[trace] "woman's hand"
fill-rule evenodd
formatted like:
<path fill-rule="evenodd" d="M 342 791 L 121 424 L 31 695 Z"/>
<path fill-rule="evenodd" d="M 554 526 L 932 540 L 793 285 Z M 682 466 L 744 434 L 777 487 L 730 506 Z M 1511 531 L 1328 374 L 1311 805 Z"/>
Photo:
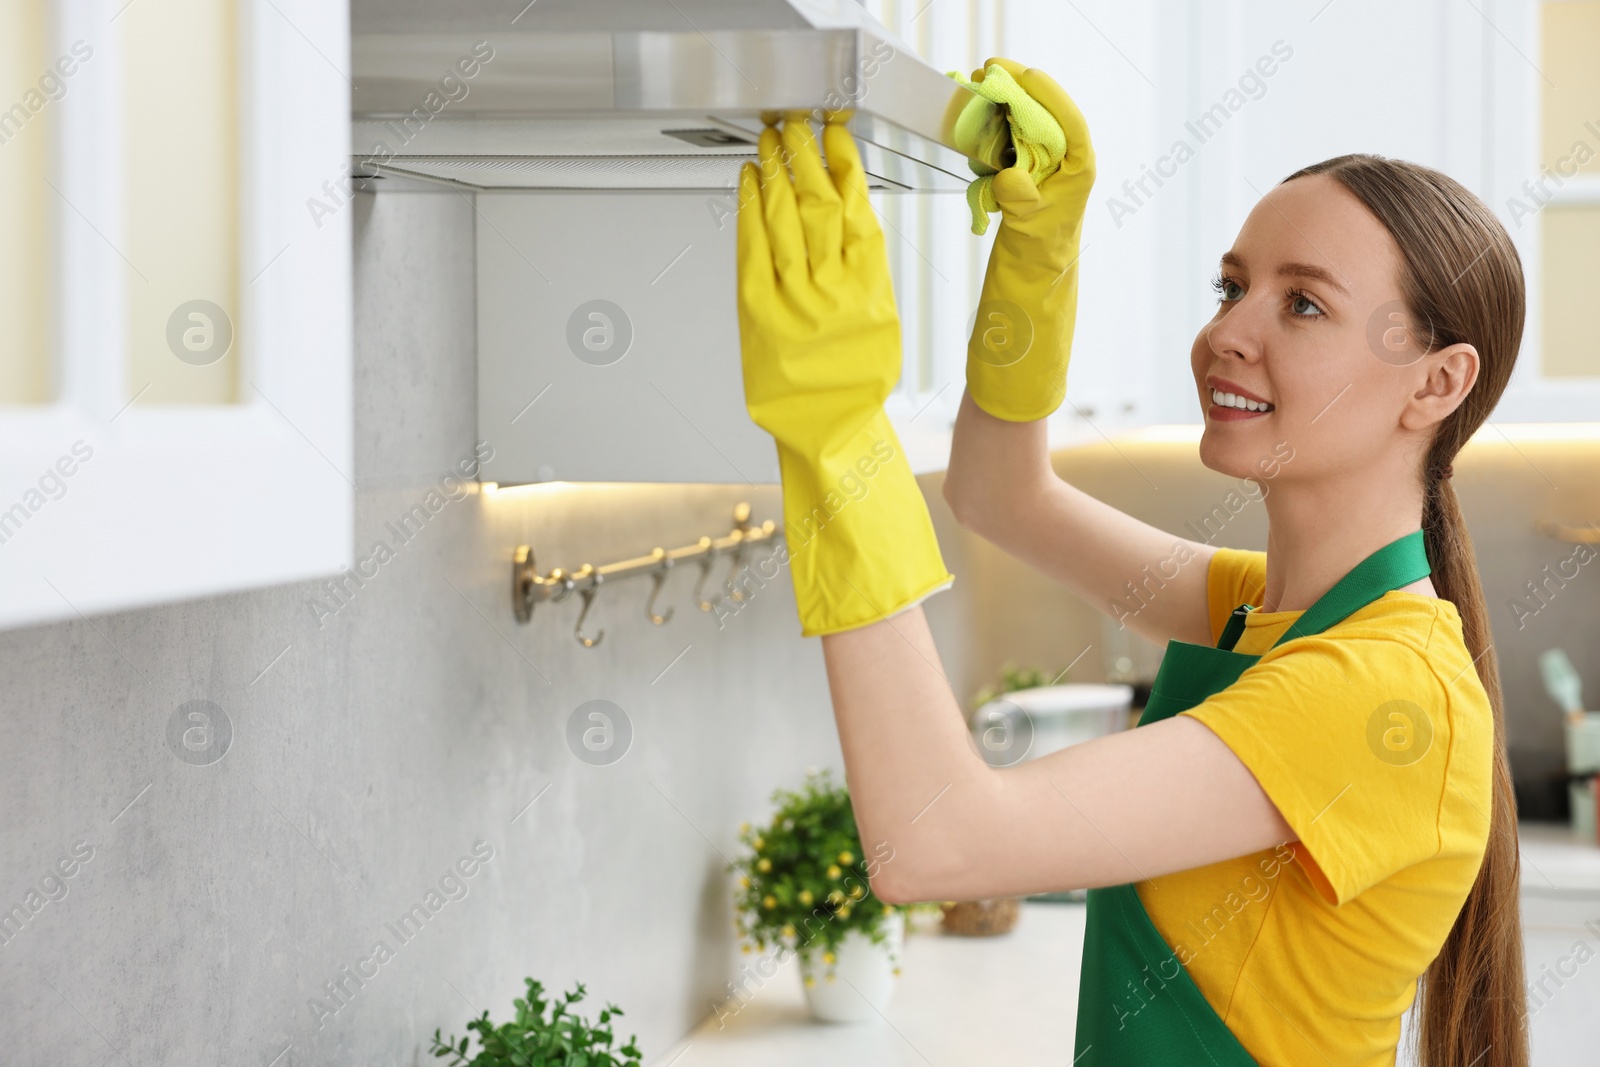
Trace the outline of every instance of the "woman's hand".
<path fill-rule="evenodd" d="M 738 225 L 738 309 L 746 400 L 751 417 L 777 441 L 784 494 L 785 537 L 803 636 L 840 632 L 884 619 L 952 582 L 943 562 L 923 496 L 882 406 L 901 373 L 900 329 L 881 231 L 867 196 L 866 177 L 855 145 L 844 125 L 828 123 L 822 128 L 829 166 L 825 169 L 807 117 L 802 113 L 760 135 L 760 167 L 747 163 L 741 168 Z"/>
<path fill-rule="evenodd" d="M 739 318 L 747 404 L 752 418 L 781 443 L 812 453 L 819 439 L 845 422 L 860 424 L 879 410 L 900 376 L 901 334 L 882 234 L 867 196 L 867 182 L 855 144 L 845 126 L 829 123 L 822 128 L 829 166 L 825 169 L 807 117 L 802 113 L 760 134 L 760 170 L 748 163 L 741 169 L 738 226 Z"/>
<path fill-rule="evenodd" d="M 985 412 L 1007 421 L 1024 422 L 1045 418 L 1063 402 L 1075 320 L 1081 230 L 1095 174 L 1095 158 L 1085 117 L 1069 95 L 1044 72 L 1005 59 L 991 58 L 971 79 L 980 82 L 989 66 L 1001 66 L 1028 95 L 1047 109 L 1066 135 L 1066 153 L 1060 168 L 1038 185 L 1021 166 L 1004 169 L 994 176 L 992 189 L 1003 216 L 986 271 L 974 331 L 968 346 L 967 375 L 969 393 Z"/>

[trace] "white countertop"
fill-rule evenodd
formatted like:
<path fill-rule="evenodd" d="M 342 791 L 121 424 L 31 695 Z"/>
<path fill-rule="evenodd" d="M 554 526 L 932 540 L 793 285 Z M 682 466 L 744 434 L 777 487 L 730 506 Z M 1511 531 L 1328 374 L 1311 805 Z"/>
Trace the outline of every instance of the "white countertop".
<path fill-rule="evenodd" d="M 944 934 L 936 923 L 907 935 L 901 961 L 902 972 L 884 1015 L 860 1024 L 821 1024 L 810 1021 L 796 959 L 791 955 L 734 1015 L 709 1020 L 669 1051 L 650 1061 L 651 1067 L 751 1067 L 809 1067 L 832 1062 L 888 1067 L 998 1063 L 1023 1067 L 1071 1062 L 1086 906 L 1081 903 L 1023 903 L 1018 926 L 1005 936 L 970 938 Z"/>
<path fill-rule="evenodd" d="M 1600 1004 L 1600 969 L 1579 965 L 1586 957 L 1578 947 L 1584 944 L 1591 955 L 1595 951 L 1600 928 L 1600 846 L 1580 838 L 1563 824 L 1524 822 L 1518 825 L 1521 860 L 1521 912 L 1527 981 L 1539 989 L 1528 997 L 1533 1062 L 1543 1067 L 1592 1067 L 1595 1062 L 1594 1048 L 1600 1029 L 1595 1023 L 1594 1005 Z"/>
<path fill-rule="evenodd" d="M 1600 894 L 1600 847 L 1593 840 L 1579 837 L 1565 824 L 1531 822 L 1520 822 L 1518 831 L 1521 860 L 1522 893 L 1583 893 Z"/>
<path fill-rule="evenodd" d="M 900 977 L 885 1014 L 860 1024 L 820 1024 L 810 1020 L 796 959 L 792 956 L 739 1007 L 731 1002 L 720 1022 L 712 1016 L 685 1039 L 649 1063 L 654 1067 L 808 1067 L 831 1062 L 907 1067 L 1002 1063 L 1019 1067 L 1069 1064 L 1073 1045 L 1085 908 L 1082 904 L 1024 903 L 1017 928 L 1001 937 L 967 938 L 942 933 L 934 917 L 906 937 Z M 1557 824 L 1519 824 L 1524 916 L 1531 968 L 1551 953 L 1568 950 L 1578 923 L 1600 914 L 1600 848 Z M 1572 996 L 1535 1019 L 1535 1039 L 1544 1055 L 1553 1056 L 1577 1040 L 1564 1031 L 1589 1022 L 1557 1018 L 1583 998 Z"/>

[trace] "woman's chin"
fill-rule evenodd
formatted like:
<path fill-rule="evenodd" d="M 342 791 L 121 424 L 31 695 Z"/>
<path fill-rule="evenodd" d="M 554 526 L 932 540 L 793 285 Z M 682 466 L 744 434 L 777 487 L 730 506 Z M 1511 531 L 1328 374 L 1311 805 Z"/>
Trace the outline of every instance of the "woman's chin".
<path fill-rule="evenodd" d="M 1240 441 L 1227 439 L 1226 428 L 1222 434 L 1216 433 L 1208 422 L 1199 444 L 1199 458 L 1205 468 L 1233 478 L 1255 477 L 1260 475 L 1257 466 L 1258 456 L 1254 454 Z"/>

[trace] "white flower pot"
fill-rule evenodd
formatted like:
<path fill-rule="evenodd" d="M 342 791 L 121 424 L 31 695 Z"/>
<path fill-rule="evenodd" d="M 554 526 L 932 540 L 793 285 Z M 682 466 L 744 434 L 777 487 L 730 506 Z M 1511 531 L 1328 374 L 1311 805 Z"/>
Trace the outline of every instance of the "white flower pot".
<path fill-rule="evenodd" d="M 884 943 L 875 943 L 865 934 L 857 930 L 849 931 L 837 947 L 835 963 L 831 967 L 823 961 L 821 948 L 800 957 L 801 980 L 809 977 L 815 980 L 803 986 L 813 1018 L 818 1022 L 850 1023 L 877 1018 L 886 1008 L 895 982 L 891 950 L 898 957 L 904 944 L 904 915 L 897 909 L 884 920 L 886 935 Z"/>

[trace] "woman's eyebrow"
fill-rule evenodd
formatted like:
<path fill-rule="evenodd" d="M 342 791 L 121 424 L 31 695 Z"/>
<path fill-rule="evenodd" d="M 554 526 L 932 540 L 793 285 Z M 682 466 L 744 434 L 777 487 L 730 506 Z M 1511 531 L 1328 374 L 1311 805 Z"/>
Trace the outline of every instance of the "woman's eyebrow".
<path fill-rule="evenodd" d="M 1349 296 L 1348 290 L 1336 280 L 1332 273 L 1317 265 L 1298 262 L 1287 262 L 1279 265 L 1276 272 L 1279 277 L 1303 277 L 1323 282 L 1342 295 Z M 1243 259 L 1231 251 L 1221 255 L 1221 264 L 1241 270 L 1247 269 Z"/>

